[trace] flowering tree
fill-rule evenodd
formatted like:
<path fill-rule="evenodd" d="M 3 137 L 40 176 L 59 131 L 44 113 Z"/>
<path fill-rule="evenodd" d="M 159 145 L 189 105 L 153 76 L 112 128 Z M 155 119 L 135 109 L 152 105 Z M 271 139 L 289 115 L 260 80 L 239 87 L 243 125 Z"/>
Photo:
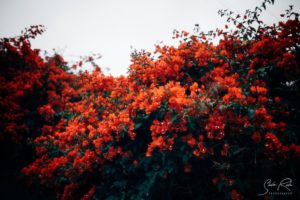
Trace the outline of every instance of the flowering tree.
<path fill-rule="evenodd" d="M 230 30 L 227 26 L 223 29 L 192 35 L 186 32 L 175 31 L 174 38 L 180 41 L 178 47 L 170 46 L 157 46 L 154 53 L 143 51 L 133 53 L 128 76 L 115 77 L 103 75 L 97 66 L 93 72 L 71 73 L 63 59 L 58 55 L 44 59 L 39 56 L 39 51 L 31 49 L 29 39 L 44 31 L 40 26 L 31 27 L 21 37 L 1 40 L 0 51 L 1 109 L 1 139 L 24 143 L 28 142 L 35 147 L 35 156 L 33 161 L 22 168 L 22 173 L 29 178 L 31 184 L 39 184 L 55 192 L 59 199 L 146 199 L 254 199 L 263 189 L 262 185 L 265 179 L 271 177 L 280 178 L 283 170 L 286 176 L 296 178 L 298 174 L 300 150 L 299 141 L 299 87 L 300 25 L 297 14 L 290 7 L 283 16 L 286 20 L 270 26 L 263 24 L 258 17 L 267 4 L 274 2 L 267 0 L 253 11 L 247 11 L 243 16 L 235 15 L 229 11 L 219 11 L 221 16 L 227 16 L 227 21 L 235 26 Z M 293 195 L 299 195 L 296 189 Z M 213 43 L 217 38 L 219 43 Z"/>

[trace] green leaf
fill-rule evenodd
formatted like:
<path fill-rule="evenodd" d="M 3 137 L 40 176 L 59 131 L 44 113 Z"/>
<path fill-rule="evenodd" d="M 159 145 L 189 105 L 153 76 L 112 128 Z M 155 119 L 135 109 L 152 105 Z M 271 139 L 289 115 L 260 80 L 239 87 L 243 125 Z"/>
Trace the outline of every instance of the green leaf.
<path fill-rule="evenodd" d="M 195 120 L 191 117 L 189 115 L 188 120 L 188 124 L 189 128 L 193 130 L 194 132 L 196 129 L 196 125 Z"/>
<path fill-rule="evenodd" d="M 248 110 L 248 115 L 251 120 L 253 118 L 255 114 L 255 110 L 250 108 Z"/>
<path fill-rule="evenodd" d="M 177 123 L 178 121 L 178 114 L 177 113 L 172 117 L 171 122 L 173 123 Z"/>
<path fill-rule="evenodd" d="M 233 108 L 234 113 L 238 115 L 239 113 L 240 115 L 241 109 L 241 105 L 239 104 L 235 104 L 234 103 Z"/>
<path fill-rule="evenodd" d="M 137 130 L 141 128 L 143 124 L 143 122 L 137 122 L 139 123 L 135 123 L 135 130 Z"/>
<path fill-rule="evenodd" d="M 118 200 L 119 198 L 115 196 L 110 196 L 106 198 L 104 199 L 106 200 Z"/>
<path fill-rule="evenodd" d="M 126 187 L 127 183 L 125 180 L 121 180 L 119 181 L 115 181 L 112 186 L 113 187 L 120 188 L 124 189 Z"/>
<path fill-rule="evenodd" d="M 217 185 L 217 188 L 220 193 L 225 185 L 224 181 L 220 181 Z"/>

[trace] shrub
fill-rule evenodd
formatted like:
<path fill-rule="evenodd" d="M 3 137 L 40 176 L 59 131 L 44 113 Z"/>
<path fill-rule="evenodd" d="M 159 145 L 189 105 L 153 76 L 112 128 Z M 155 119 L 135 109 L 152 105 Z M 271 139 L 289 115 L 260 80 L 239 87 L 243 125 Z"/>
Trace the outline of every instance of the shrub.
<path fill-rule="evenodd" d="M 149 199 L 254 199 L 261 191 L 265 178 L 286 176 L 296 178 L 298 173 L 300 150 L 298 133 L 299 129 L 299 60 L 300 25 L 297 14 L 290 9 L 285 13 L 286 21 L 270 26 L 264 25 L 258 17 L 267 4 L 273 1 L 265 1 L 253 11 L 246 11 L 245 16 L 235 15 L 228 11 L 220 11 L 220 16 L 225 16 L 235 27 L 230 31 L 227 27 L 206 33 L 200 32 L 196 35 L 176 31 L 174 37 L 180 41 L 178 47 L 170 46 L 157 46 L 154 54 L 145 51 L 133 52 L 128 76 L 115 77 L 103 75 L 97 66 L 93 72 L 72 73 L 64 66 L 68 66 L 59 55 L 43 60 L 37 50 L 32 50 L 26 34 L 17 39 L 2 39 L 1 44 L 1 111 L 1 121 L 2 138 L 30 138 L 35 148 L 35 160 L 23 168 L 22 173 L 29 177 L 31 182 L 40 184 L 56 192 L 58 198 L 67 199 Z M 39 31 L 38 26 L 28 30 L 34 37 Z"/>

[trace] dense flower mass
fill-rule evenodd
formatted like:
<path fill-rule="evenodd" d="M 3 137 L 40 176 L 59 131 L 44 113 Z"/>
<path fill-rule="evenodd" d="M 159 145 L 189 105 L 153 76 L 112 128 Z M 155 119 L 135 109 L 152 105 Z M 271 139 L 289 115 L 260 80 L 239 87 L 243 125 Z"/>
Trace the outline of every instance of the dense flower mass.
<path fill-rule="evenodd" d="M 299 88 L 300 66 L 300 24 L 297 14 L 287 10 L 287 19 L 271 26 L 261 25 L 257 28 L 250 26 L 258 19 L 253 17 L 253 13 L 247 11 L 242 21 L 229 15 L 228 19 L 238 26 L 232 32 L 227 29 L 192 35 L 186 32 L 175 32 L 175 38 L 180 41 L 178 46 L 157 46 L 154 54 L 143 51 L 133 53 L 128 76 L 113 77 L 104 75 L 98 66 L 91 72 L 72 73 L 67 64 L 60 55 L 42 58 L 37 50 L 31 48 L 29 39 L 43 32 L 43 26 L 33 26 L 20 37 L 9 39 L 1 39 L 0 46 L 0 122 L 0 138 L 1 142 L 10 141 L 26 147 L 33 146 L 35 150 L 30 162 L 22 167 L 21 173 L 28 178 L 30 184 L 54 191 L 58 199 L 152 199 L 254 199 L 261 190 L 265 175 L 272 176 L 289 167 L 296 170 L 300 160 L 299 124 L 300 110 L 298 100 L 300 96 Z M 287 170 L 285 176 L 298 176 L 293 172 Z M 211 41 L 215 38 L 219 38 L 218 44 Z"/>

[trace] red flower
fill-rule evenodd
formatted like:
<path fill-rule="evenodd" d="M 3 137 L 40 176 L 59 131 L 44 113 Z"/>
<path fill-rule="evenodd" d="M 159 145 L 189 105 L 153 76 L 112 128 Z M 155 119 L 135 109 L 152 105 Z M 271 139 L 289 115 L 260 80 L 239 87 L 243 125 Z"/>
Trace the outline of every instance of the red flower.
<path fill-rule="evenodd" d="M 252 140 L 256 143 L 260 143 L 261 141 L 261 134 L 258 132 L 254 132 L 251 137 Z"/>
<path fill-rule="evenodd" d="M 231 192 L 231 199 L 234 200 L 242 200 L 243 198 L 241 194 L 235 189 L 234 188 Z"/>
<path fill-rule="evenodd" d="M 185 164 L 184 167 L 184 172 L 186 173 L 190 173 L 192 169 L 192 165 L 188 164 Z"/>
<path fill-rule="evenodd" d="M 274 99 L 275 103 L 280 103 L 281 100 L 280 97 L 276 96 Z"/>

